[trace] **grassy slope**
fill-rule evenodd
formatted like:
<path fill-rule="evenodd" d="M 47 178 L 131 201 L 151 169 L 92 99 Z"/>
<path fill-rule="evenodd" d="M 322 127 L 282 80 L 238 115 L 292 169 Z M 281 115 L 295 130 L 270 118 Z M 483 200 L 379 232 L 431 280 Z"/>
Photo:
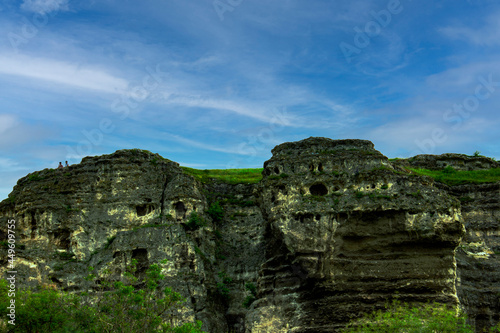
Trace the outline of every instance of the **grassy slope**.
<path fill-rule="evenodd" d="M 500 181 L 500 168 L 495 168 L 487 170 L 461 171 L 457 171 L 451 168 L 446 168 L 442 170 L 435 170 L 419 169 L 411 168 L 410 170 L 419 175 L 423 175 L 433 177 L 436 181 L 450 185 L 456 185 L 470 183 L 488 183 Z"/>
<path fill-rule="evenodd" d="M 488 183 L 500 181 L 500 168 L 496 168 L 487 170 L 463 171 L 457 171 L 450 168 L 435 171 L 433 170 L 410 168 L 409 170 L 418 175 L 423 175 L 433 177 L 436 181 L 451 185 L 456 185 L 470 183 Z M 231 184 L 250 183 L 258 183 L 262 178 L 262 168 L 248 169 L 221 169 L 201 170 L 185 167 L 181 167 L 185 172 L 193 176 L 202 182 L 207 182 L 212 179 L 218 181 Z"/>
<path fill-rule="evenodd" d="M 193 176 L 202 182 L 206 182 L 212 179 L 225 183 L 234 184 L 247 183 L 258 183 L 262 178 L 262 168 L 250 169 L 222 169 L 200 170 L 186 167 L 182 167 L 185 173 Z"/>

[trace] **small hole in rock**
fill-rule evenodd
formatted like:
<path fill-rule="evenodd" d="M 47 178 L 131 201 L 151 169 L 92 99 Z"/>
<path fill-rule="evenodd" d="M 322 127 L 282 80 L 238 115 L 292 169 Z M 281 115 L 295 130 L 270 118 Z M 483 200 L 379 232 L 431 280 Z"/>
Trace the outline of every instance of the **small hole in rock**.
<path fill-rule="evenodd" d="M 328 194 L 328 190 L 326 186 L 324 184 L 320 183 L 319 184 L 315 184 L 310 187 L 309 190 L 311 194 L 311 195 L 322 196 L 326 195 Z"/>
<path fill-rule="evenodd" d="M 148 211 L 148 206 L 146 205 L 138 205 L 140 206 L 136 206 L 137 217 L 138 215 L 139 217 L 147 215 Z"/>
<path fill-rule="evenodd" d="M 178 202 L 173 206 L 175 207 L 176 215 L 179 218 L 184 218 L 185 216 L 186 211 L 187 211 L 183 202 Z"/>

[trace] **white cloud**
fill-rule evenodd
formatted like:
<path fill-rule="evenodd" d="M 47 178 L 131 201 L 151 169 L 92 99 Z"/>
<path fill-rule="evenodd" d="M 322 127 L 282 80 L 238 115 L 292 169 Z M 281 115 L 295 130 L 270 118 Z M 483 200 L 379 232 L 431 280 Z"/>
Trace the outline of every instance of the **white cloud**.
<path fill-rule="evenodd" d="M 439 32 L 452 39 L 460 40 L 464 40 L 473 44 L 484 46 L 500 45 L 500 12 L 497 13 L 493 14 L 486 19 L 483 27 L 475 29 L 465 26 L 450 26 L 439 29 Z"/>
<path fill-rule="evenodd" d="M 209 144 L 200 142 L 182 137 L 181 136 L 167 133 L 165 133 L 165 136 L 172 140 L 186 145 L 195 148 L 200 148 L 206 150 L 219 152 L 231 154 L 246 155 L 252 155 L 253 152 L 246 150 L 242 149 L 239 147 L 229 148 L 225 148 L 214 145 Z"/>
<path fill-rule="evenodd" d="M 182 96 L 170 96 L 167 100 L 168 103 L 177 104 L 190 107 L 208 108 L 222 110 L 234 113 L 243 116 L 269 123 L 276 121 L 276 117 L 268 110 L 265 110 L 258 106 L 252 107 L 244 106 L 249 104 L 247 103 L 241 103 L 229 100 L 221 100 L 206 98 L 199 96 L 188 96 L 184 95 Z M 291 124 L 289 120 L 285 118 L 284 118 L 278 120 L 282 121 L 282 125 L 286 126 Z"/>
<path fill-rule="evenodd" d="M 107 93 L 121 93 L 127 88 L 128 82 L 121 78 L 116 77 L 101 70 L 83 66 L 73 63 L 64 62 L 50 59 L 38 58 L 15 55 L 17 56 L 0 55 L 0 73 L 48 81 L 59 84 Z"/>
<path fill-rule="evenodd" d="M 15 126 L 17 122 L 15 117 L 13 115 L 5 114 L 0 114 L 0 135 L 4 133 Z"/>
<path fill-rule="evenodd" d="M 494 87 L 498 87 L 498 83 L 500 80 L 500 61 L 493 61 L 489 62 L 475 62 L 456 67 L 451 68 L 445 71 L 432 75 L 427 78 L 427 83 L 431 89 L 439 89 L 442 91 L 458 90 L 460 92 L 470 94 L 474 94 L 474 88 L 484 80 L 488 81 L 490 74 Z"/>
<path fill-rule="evenodd" d="M 21 5 L 21 9 L 32 12 L 35 12 L 41 14 L 45 14 L 50 13 L 56 11 L 64 11 L 68 10 L 68 0 L 24 0 Z"/>

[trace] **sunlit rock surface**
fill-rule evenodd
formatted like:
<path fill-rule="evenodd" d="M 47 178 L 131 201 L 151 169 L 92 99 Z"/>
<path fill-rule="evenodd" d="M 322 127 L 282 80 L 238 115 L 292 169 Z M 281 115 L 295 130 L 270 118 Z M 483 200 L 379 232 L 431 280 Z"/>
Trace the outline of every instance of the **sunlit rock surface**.
<path fill-rule="evenodd" d="M 455 154 L 420 155 L 412 159 L 391 162 L 368 141 L 309 138 L 302 141 L 282 144 L 274 148 L 272 158 L 264 163 L 263 178 L 259 184 L 228 185 L 213 181 L 203 184 L 183 172 L 178 164 L 146 151 L 122 150 L 110 155 L 84 158 L 80 164 L 59 170 L 47 169 L 21 178 L 9 197 L 0 204 L 1 237 L 5 239 L 7 219 L 17 220 L 17 266 L 19 285 L 55 284 L 60 290 L 81 290 L 89 265 L 102 271 L 109 267 L 118 277 L 132 258 L 138 260 L 139 278 L 150 264 L 169 259 L 162 266 L 166 284 L 187 298 L 179 319 L 186 321 L 202 320 L 206 332 L 334 332 L 363 313 L 381 308 L 394 297 L 406 302 L 442 302 L 467 311 L 478 330 L 498 322 L 500 285 L 498 254 L 500 250 L 499 183 L 450 187 L 410 173 L 405 166 L 439 169 L 451 164 L 454 168 L 467 170 L 496 167 L 491 159 L 470 158 Z M 214 220 L 207 210 L 216 201 L 223 208 L 222 221 Z M 2 271 L 7 271 L 6 249 L 2 249 Z M 192 227 L 193 211 L 203 225 Z"/>

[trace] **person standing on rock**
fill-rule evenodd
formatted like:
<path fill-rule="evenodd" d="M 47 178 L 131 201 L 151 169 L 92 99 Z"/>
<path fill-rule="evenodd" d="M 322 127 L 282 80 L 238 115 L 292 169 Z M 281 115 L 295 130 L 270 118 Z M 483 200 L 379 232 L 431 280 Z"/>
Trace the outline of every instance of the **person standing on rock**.
<path fill-rule="evenodd" d="M 63 167 L 62 162 L 59 162 L 59 164 L 58 169 L 62 169 Z"/>
<path fill-rule="evenodd" d="M 68 167 L 69 167 L 68 161 L 65 161 L 65 166 Z"/>

